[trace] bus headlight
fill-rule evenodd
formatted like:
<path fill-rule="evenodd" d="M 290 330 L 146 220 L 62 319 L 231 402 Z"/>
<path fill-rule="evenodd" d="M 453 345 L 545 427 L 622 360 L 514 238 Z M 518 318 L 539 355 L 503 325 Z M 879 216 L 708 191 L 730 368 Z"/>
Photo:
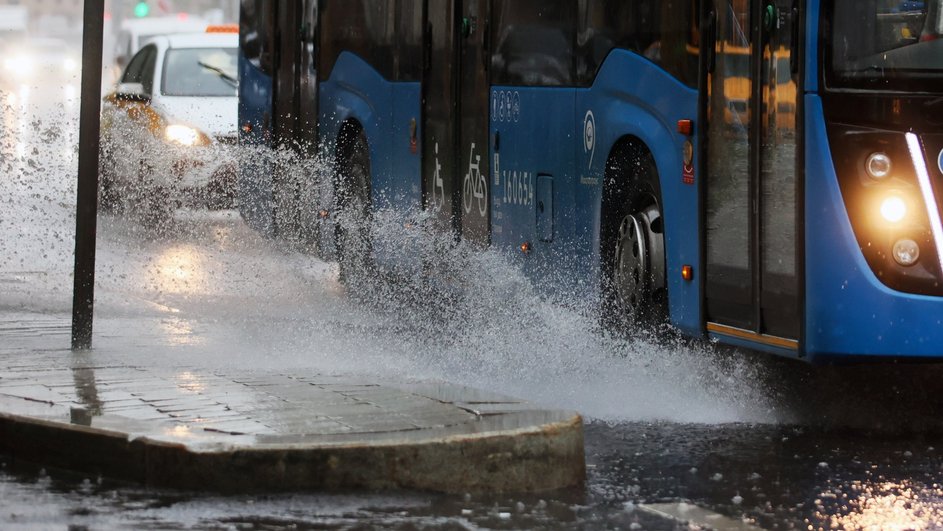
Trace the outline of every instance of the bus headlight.
<path fill-rule="evenodd" d="M 871 154 L 867 159 L 865 165 L 866 170 L 869 176 L 876 180 L 883 180 L 889 176 L 892 168 L 892 163 L 890 157 L 886 154 L 882 152 L 877 152 Z"/>
<path fill-rule="evenodd" d="M 900 196 L 893 195 L 884 199 L 880 207 L 880 213 L 884 220 L 890 223 L 897 223 L 903 220 L 907 214 L 907 206 L 905 202 Z"/>
<path fill-rule="evenodd" d="M 913 240 L 909 239 L 902 239 L 895 243 L 892 250 L 892 254 L 895 261 L 902 266 L 908 267 L 914 265 L 917 261 L 919 259 L 920 253 L 919 245 Z"/>

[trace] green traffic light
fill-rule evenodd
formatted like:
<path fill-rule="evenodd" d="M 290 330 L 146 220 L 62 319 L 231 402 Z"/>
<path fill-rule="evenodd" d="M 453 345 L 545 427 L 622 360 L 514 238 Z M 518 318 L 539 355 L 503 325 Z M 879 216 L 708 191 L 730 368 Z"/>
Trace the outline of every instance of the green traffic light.
<path fill-rule="evenodd" d="M 144 17 L 148 16 L 150 10 L 149 5 L 145 2 L 139 2 L 134 9 L 134 13 L 136 17 Z"/>

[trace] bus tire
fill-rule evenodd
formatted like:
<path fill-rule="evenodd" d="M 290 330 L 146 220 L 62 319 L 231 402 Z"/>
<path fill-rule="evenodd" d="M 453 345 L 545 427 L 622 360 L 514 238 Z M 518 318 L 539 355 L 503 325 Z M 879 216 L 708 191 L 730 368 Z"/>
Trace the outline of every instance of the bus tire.
<path fill-rule="evenodd" d="M 602 316 L 605 324 L 622 328 L 658 327 L 668 321 L 668 303 L 662 203 L 657 168 L 651 152 L 639 143 L 630 142 L 613 152 L 608 161 L 606 181 L 603 194 L 603 217 L 601 229 L 602 290 L 603 298 Z"/>
<path fill-rule="evenodd" d="M 361 128 L 349 127 L 342 131 L 339 138 L 338 157 L 338 171 L 335 183 L 336 211 L 336 238 L 340 280 L 350 288 L 359 283 L 371 278 L 373 271 L 371 227 L 372 215 L 370 160 L 368 142 Z"/>

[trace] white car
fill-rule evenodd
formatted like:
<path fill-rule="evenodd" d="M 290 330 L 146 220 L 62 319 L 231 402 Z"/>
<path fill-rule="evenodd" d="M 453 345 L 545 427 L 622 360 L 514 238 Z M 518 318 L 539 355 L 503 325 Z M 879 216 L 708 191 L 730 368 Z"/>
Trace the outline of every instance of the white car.
<path fill-rule="evenodd" d="M 104 210 L 133 206 L 135 210 L 166 215 L 176 208 L 231 208 L 235 197 L 238 106 L 237 81 L 238 34 L 227 28 L 225 33 L 178 34 L 154 37 L 130 60 L 115 91 L 104 98 L 102 116 L 101 203 Z"/>

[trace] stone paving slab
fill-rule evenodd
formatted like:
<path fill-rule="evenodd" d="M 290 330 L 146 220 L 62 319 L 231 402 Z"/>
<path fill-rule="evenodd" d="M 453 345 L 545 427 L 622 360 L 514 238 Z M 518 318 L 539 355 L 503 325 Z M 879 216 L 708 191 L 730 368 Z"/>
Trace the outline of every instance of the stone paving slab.
<path fill-rule="evenodd" d="M 232 492 L 307 489 L 367 488 L 374 489 L 407 488 L 456 492 L 549 490 L 581 484 L 585 474 L 582 421 L 577 413 L 546 410 L 514 398 L 441 382 L 384 382 L 348 376 L 324 375 L 309 370 L 274 372 L 121 366 L 115 353 L 92 351 L 76 354 L 63 346 L 62 323 L 54 320 L 4 319 L 0 314 L 0 449 L 20 459 L 159 486 Z"/>

